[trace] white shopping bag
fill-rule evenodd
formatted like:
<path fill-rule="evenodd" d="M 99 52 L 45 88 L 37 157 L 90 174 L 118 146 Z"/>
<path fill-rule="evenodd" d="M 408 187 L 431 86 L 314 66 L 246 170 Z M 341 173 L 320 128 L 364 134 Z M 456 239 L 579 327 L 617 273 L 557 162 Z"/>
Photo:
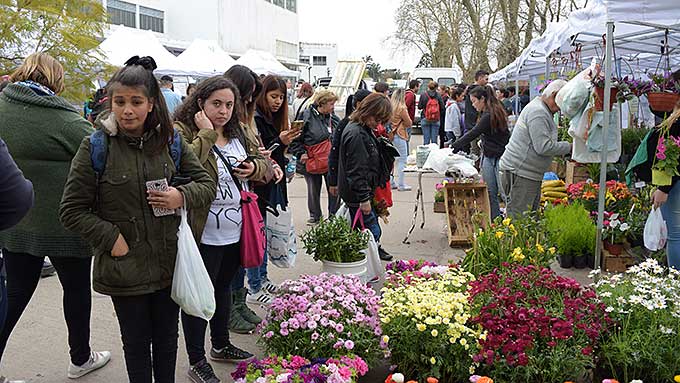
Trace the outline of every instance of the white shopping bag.
<path fill-rule="evenodd" d="M 350 211 L 347 205 L 343 202 L 342 203 L 336 212 L 336 217 L 343 218 L 345 218 L 348 223 L 352 223 L 352 219 Z"/>
<path fill-rule="evenodd" d="M 665 246 L 667 238 L 667 228 L 660 209 L 652 208 L 645 225 L 644 230 L 644 244 L 646 248 L 652 251 L 657 251 L 663 249 Z"/>
<path fill-rule="evenodd" d="M 209 321 L 212 317 L 216 309 L 216 304 L 213 285 L 204 264 L 188 222 L 186 209 L 181 208 L 181 221 L 178 234 L 178 249 L 171 292 L 171 297 L 185 313 Z"/>
<path fill-rule="evenodd" d="M 278 217 L 267 211 L 266 224 L 266 231 L 267 253 L 269 262 L 280 268 L 289 268 L 294 267 L 297 254 L 297 248 L 296 235 L 291 212 L 290 206 L 284 211 L 279 204 L 277 207 Z"/>
<path fill-rule="evenodd" d="M 367 260 L 367 269 L 366 278 L 365 278 L 368 283 L 376 283 L 380 281 L 384 274 L 384 270 L 381 261 L 379 257 L 378 245 L 374 238 L 373 234 L 367 229 L 362 230 L 368 235 L 369 239 L 368 246 L 366 250 L 364 250 Z"/>

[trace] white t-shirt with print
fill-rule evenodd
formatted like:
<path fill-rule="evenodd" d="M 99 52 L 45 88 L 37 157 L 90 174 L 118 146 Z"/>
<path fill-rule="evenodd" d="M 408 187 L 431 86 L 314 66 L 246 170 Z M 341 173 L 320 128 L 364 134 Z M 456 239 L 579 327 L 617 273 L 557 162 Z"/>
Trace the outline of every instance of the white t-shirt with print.
<path fill-rule="evenodd" d="M 201 239 L 201 243 L 214 246 L 223 246 L 235 243 L 240 240 L 242 217 L 239 191 L 227 168 L 217 153 L 213 153 L 217 161 L 218 176 L 216 197 L 211 205 L 206 224 Z M 238 139 L 231 139 L 228 144 L 221 148 L 216 145 L 225 159 L 235 168 L 247 157 L 246 151 Z M 238 180 L 243 190 L 247 190 L 247 184 Z"/>

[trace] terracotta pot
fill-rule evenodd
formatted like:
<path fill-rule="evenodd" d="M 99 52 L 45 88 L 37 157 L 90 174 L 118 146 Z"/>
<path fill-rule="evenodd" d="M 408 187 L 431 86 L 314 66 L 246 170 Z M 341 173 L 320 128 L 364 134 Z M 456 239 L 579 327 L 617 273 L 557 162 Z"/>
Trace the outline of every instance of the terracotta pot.
<path fill-rule="evenodd" d="M 606 240 L 604 244 L 608 252 L 612 255 L 621 255 L 623 251 L 623 244 L 614 244 L 610 243 Z"/>
<path fill-rule="evenodd" d="M 680 99 L 680 94 L 675 93 L 661 92 L 649 92 L 647 96 L 651 110 L 657 112 L 672 112 L 674 108 Z"/>
<path fill-rule="evenodd" d="M 604 88 L 596 87 L 595 90 L 595 111 L 604 111 Z M 616 96 L 618 92 L 618 88 L 610 88 L 610 103 L 609 107 L 610 111 L 616 100 Z"/>
<path fill-rule="evenodd" d="M 662 186 L 671 185 L 672 183 L 672 176 L 667 173 L 663 171 L 652 169 L 652 184 L 658 186 Z"/>

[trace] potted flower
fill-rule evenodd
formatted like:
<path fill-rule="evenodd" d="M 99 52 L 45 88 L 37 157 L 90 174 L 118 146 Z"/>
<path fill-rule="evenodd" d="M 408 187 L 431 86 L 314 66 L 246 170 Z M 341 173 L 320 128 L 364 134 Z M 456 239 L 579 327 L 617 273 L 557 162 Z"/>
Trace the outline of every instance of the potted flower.
<path fill-rule="evenodd" d="M 593 94 L 595 110 L 598 111 L 604 111 L 604 93 L 605 79 L 601 76 L 596 76 L 592 81 L 594 88 Z M 612 78 L 610 89 L 609 88 L 610 93 L 609 110 L 617 100 L 617 96 L 619 95 L 620 91 L 624 86 L 622 82 L 615 78 Z M 623 95 L 623 92 L 620 93 Z"/>
<path fill-rule="evenodd" d="M 446 213 L 445 200 L 445 185 L 449 182 L 445 179 L 442 183 L 438 183 L 435 187 L 434 200 L 434 205 L 433 209 L 435 213 Z"/>
<path fill-rule="evenodd" d="M 672 112 L 680 97 L 680 84 L 670 71 L 665 71 L 661 74 L 654 74 L 650 76 L 652 80 L 651 88 L 647 95 L 650 107 L 653 111 L 660 113 L 667 113 Z"/>
<path fill-rule="evenodd" d="M 623 243 L 631 226 L 623 220 L 618 213 L 604 212 L 603 233 L 604 246 L 611 255 L 620 255 L 623 251 Z"/>
<path fill-rule="evenodd" d="M 680 174 L 677 170 L 680 154 L 680 138 L 669 135 L 668 124 L 666 120 L 661 127 L 661 133 L 658 140 L 656 150 L 654 161 L 652 168 L 652 184 L 659 186 L 670 185 L 672 182 L 672 177 Z"/>
<path fill-rule="evenodd" d="M 272 303 L 265 319 L 259 327 L 260 343 L 268 355 L 298 355 L 304 358 L 313 359 L 321 357 L 328 358 L 340 358 L 344 356 L 359 356 L 371 366 L 384 355 L 386 345 L 380 343 L 382 332 L 378 318 L 378 306 L 379 298 L 374 290 L 354 276 L 321 273 L 320 275 L 304 275 L 296 280 L 288 280 L 281 284 L 280 291 Z"/>
<path fill-rule="evenodd" d="M 367 261 L 365 251 L 369 242 L 368 232 L 353 229 L 346 219 L 334 216 L 324 220 L 304 233 L 301 238 L 307 253 L 313 256 L 314 261 L 321 261 L 323 265 L 323 271 L 335 274 L 348 274 L 362 277 L 366 272 Z"/>
<path fill-rule="evenodd" d="M 289 382 L 321 382 L 354 383 L 368 371 L 368 366 L 360 357 L 352 356 L 345 356 L 335 359 L 316 358 L 312 360 L 295 355 L 286 357 L 271 356 L 260 360 L 251 360 L 238 363 L 235 371 L 230 374 L 236 383 L 266 383 Z"/>

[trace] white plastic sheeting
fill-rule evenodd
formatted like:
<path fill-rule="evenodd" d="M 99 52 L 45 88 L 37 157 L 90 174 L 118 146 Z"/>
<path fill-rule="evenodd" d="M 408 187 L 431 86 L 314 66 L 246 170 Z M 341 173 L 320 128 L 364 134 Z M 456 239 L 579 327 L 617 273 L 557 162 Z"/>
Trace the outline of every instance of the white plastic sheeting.
<path fill-rule="evenodd" d="M 286 77 L 299 77 L 299 72 L 288 69 L 282 64 L 272 55 L 268 52 L 258 50 L 250 49 L 236 61 L 236 64 L 244 65 L 253 71 L 259 74 L 270 75 L 276 75 Z"/>
<path fill-rule="evenodd" d="M 99 47 L 104 56 L 103 60 L 108 63 L 115 66 L 123 66 L 128 59 L 133 56 L 150 56 L 154 58 L 159 70 L 177 68 L 177 57 L 167 51 L 153 33 L 149 31 L 134 29 L 120 26 L 114 30 L 112 34 L 101 43 Z"/>
<path fill-rule="evenodd" d="M 634 74 L 650 69 L 654 70 L 659 64 L 662 42 L 665 36 L 664 27 L 669 27 L 669 46 L 671 66 L 680 65 L 680 14 L 677 10 L 679 0 L 594 0 L 586 8 L 572 12 L 566 21 L 549 24 L 546 30 L 541 36 L 534 38 L 515 61 L 490 76 L 491 80 L 526 78 L 532 75 L 545 73 L 545 63 L 555 51 L 570 54 L 576 44 L 581 45 L 581 61 L 587 63 L 593 57 L 602 57 L 604 53 L 604 38 L 607 20 L 617 22 L 614 37 L 615 54 L 618 60 L 616 71 L 621 75 Z M 551 64 L 551 70 L 556 68 Z"/>
<path fill-rule="evenodd" d="M 226 52 L 222 49 L 216 41 L 196 39 L 191 44 L 184 52 L 177 57 L 175 68 L 166 68 L 157 70 L 156 73 L 161 74 L 187 75 L 197 77 L 209 77 L 222 74 L 235 64 L 235 60 Z"/>

